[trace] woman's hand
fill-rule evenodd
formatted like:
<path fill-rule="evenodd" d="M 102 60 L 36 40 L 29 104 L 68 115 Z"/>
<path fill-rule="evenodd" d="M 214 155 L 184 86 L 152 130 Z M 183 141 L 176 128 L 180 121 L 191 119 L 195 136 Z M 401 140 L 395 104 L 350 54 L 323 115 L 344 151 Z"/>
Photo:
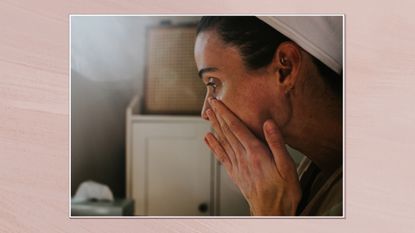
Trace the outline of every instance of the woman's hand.
<path fill-rule="evenodd" d="M 296 210 L 301 197 L 301 190 L 295 164 L 286 149 L 285 144 L 278 128 L 272 120 L 269 120 L 264 123 L 264 133 L 268 146 L 255 137 L 250 131 L 224 104 L 217 100 L 210 98 L 209 101 L 212 109 L 208 109 L 206 113 L 216 134 L 216 138 L 211 132 L 206 135 L 205 140 L 217 159 L 225 168 L 232 181 L 238 186 L 251 208 L 251 214 L 256 215 L 295 215 Z"/>

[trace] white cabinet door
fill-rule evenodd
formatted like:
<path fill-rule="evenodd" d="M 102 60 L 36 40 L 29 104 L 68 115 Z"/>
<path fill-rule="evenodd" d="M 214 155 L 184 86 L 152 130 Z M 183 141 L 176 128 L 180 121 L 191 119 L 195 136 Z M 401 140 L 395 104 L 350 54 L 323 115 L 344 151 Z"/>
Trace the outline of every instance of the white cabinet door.
<path fill-rule="evenodd" d="M 132 141 L 132 181 L 132 196 L 135 200 L 135 212 L 137 215 L 160 216 L 192 216 L 196 215 L 200 216 L 209 215 L 211 210 L 212 170 L 213 159 L 208 148 L 203 141 L 204 134 L 208 131 L 210 127 L 207 123 L 195 121 L 196 122 L 175 122 L 171 123 L 165 122 L 160 123 L 154 122 L 137 122 L 133 124 Z M 206 209 L 204 212 L 199 209 Z"/>

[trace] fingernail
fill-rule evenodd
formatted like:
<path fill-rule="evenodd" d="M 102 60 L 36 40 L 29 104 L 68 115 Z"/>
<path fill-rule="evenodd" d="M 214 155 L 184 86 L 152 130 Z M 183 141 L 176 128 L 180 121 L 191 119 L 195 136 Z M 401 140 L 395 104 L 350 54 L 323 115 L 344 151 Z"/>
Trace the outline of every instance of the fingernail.
<path fill-rule="evenodd" d="M 209 104 L 213 107 L 214 107 L 216 101 L 217 100 L 212 97 L 209 97 L 208 102 L 209 100 Z"/>
<path fill-rule="evenodd" d="M 209 142 L 206 135 L 204 138 L 204 139 L 207 145 L 208 144 L 209 146 Z"/>
<path fill-rule="evenodd" d="M 274 129 L 274 125 L 275 127 L 273 120 L 267 120 L 265 123 L 265 128 L 268 133 L 272 133 Z"/>
<path fill-rule="evenodd" d="M 211 120 L 212 116 L 212 110 L 210 109 L 209 108 L 206 112 L 207 115 L 209 120 Z"/>

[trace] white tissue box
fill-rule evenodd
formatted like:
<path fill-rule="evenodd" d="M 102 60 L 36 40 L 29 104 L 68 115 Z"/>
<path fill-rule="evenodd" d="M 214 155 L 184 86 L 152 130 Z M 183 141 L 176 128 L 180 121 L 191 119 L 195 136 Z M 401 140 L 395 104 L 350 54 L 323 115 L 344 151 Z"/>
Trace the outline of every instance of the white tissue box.
<path fill-rule="evenodd" d="M 71 216 L 129 216 L 134 215 L 134 201 L 131 199 L 116 199 L 113 201 L 93 201 L 71 202 Z"/>

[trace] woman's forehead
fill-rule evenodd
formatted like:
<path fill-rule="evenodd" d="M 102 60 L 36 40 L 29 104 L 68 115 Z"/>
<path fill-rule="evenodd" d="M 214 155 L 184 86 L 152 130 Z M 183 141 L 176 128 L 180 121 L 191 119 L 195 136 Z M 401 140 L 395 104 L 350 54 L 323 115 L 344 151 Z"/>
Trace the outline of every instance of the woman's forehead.
<path fill-rule="evenodd" d="M 195 59 L 199 69 L 206 67 L 216 67 L 220 69 L 224 69 L 231 65 L 234 69 L 237 64 L 241 65 L 242 61 L 239 52 L 236 47 L 227 45 L 220 39 L 216 32 L 212 31 L 207 31 L 199 34 L 196 39 L 195 48 Z"/>

